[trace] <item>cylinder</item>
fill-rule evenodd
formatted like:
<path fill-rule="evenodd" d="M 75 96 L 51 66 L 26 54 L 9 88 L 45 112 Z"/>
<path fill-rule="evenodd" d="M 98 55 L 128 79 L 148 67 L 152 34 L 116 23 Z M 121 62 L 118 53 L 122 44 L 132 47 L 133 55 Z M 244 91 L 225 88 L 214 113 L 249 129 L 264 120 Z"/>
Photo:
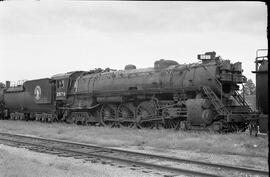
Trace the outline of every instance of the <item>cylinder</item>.
<path fill-rule="evenodd" d="M 210 109 L 206 109 L 203 107 L 210 107 L 210 105 L 209 100 L 203 99 L 189 99 L 186 101 L 187 111 L 187 121 L 192 125 L 200 125 L 204 124 L 208 125 L 211 124 L 215 117 L 215 113 Z"/>

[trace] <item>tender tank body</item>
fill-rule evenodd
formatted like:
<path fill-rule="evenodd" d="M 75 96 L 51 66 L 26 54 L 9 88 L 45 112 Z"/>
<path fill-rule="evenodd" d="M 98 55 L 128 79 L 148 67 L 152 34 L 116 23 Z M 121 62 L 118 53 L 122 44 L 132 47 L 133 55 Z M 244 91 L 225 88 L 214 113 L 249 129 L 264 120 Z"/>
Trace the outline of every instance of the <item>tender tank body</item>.
<path fill-rule="evenodd" d="M 4 94 L 4 100 L 6 107 L 7 108 L 12 112 L 22 111 L 23 112 L 36 112 L 51 111 L 53 108 L 53 92 L 54 94 L 53 88 L 53 84 L 51 84 L 49 79 L 45 78 L 46 79 L 33 80 L 24 82 L 24 84 L 20 86 L 7 88 Z"/>
<path fill-rule="evenodd" d="M 34 111 L 50 111 L 53 109 L 54 93 L 54 84 L 52 83 L 50 83 L 50 79 L 46 78 L 44 79 L 34 80 L 30 81 L 26 81 L 24 85 L 25 89 L 25 106 L 27 110 Z"/>

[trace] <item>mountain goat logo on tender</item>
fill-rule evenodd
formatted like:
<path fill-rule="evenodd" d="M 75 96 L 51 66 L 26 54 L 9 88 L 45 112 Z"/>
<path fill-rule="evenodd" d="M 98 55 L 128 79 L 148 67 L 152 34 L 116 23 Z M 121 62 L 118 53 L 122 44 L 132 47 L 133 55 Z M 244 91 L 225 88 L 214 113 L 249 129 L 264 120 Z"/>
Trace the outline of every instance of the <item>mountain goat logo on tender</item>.
<path fill-rule="evenodd" d="M 39 100 L 41 96 L 41 90 L 40 86 L 36 86 L 34 90 L 34 95 L 36 100 Z"/>

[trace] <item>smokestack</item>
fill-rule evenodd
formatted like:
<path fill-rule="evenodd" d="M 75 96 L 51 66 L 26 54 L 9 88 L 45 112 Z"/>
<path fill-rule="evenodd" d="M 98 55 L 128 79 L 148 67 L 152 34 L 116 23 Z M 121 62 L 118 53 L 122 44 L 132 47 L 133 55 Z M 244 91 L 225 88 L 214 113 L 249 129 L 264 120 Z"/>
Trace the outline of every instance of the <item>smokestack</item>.
<path fill-rule="evenodd" d="M 9 88 L 10 86 L 10 81 L 6 81 L 6 88 Z"/>

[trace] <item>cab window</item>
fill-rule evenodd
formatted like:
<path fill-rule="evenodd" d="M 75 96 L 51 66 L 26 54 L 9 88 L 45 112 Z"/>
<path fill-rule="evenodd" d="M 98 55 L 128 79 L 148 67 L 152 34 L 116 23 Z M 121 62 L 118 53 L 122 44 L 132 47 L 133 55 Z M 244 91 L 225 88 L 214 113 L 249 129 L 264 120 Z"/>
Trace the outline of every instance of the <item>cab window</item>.
<path fill-rule="evenodd" d="M 64 80 L 58 80 L 57 83 L 57 88 L 64 88 Z"/>

